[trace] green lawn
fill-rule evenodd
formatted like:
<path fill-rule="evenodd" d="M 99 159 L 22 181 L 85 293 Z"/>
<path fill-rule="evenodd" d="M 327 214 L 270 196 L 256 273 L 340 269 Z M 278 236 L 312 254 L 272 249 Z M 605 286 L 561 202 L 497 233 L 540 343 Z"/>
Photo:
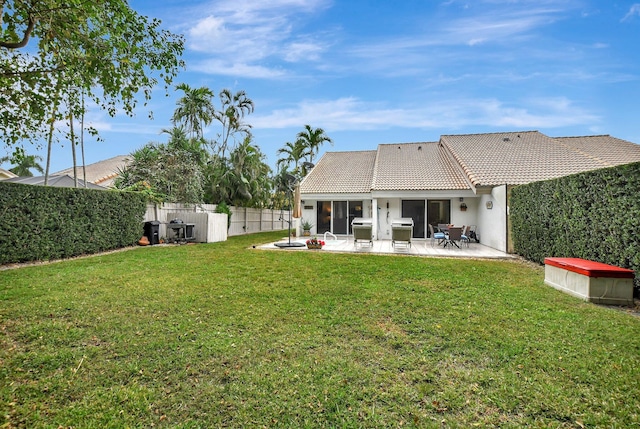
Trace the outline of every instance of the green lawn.
<path fill-rule="evenodd" d="M 226 243 L 179 246 L 156 246 L 33 267 L 0 271 L 0 428 L 245 427 L 638 427 L 640 418 L 640 318 L 583 302 L 543 285 L 543 269 L 519 262 L 425 258 L 385 255 L 334 254 L 324 251 L 268 251 L 252 249 L 250 245 L 278 240 L 282 232 L 230 238 Z"/>

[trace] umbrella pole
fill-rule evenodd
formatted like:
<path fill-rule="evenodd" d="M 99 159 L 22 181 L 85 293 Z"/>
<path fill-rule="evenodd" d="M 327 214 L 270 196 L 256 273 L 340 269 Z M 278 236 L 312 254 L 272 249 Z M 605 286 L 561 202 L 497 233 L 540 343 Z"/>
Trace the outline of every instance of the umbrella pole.
<path fill-rule="evenodd" d="M 290 199 L 289 209 L 289 213 L 288 230 L 288 239 L 290 245 L 291 243 L 291 229 L 292 217 L 291 202 L 292 202 Z M 290 195 L 291 197 L 291 193 L 290 191 Z"/>

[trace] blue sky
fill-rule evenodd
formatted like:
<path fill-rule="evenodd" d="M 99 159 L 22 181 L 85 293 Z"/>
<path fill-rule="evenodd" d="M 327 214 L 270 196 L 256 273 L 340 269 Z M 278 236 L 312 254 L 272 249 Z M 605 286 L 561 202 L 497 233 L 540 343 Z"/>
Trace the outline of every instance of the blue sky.
<path fill-rule="evenodd" d="M 186 35 L 185 69 L 175 80 L 195 87 L 206 86 L 218 93 L 222 88 L 245 91 L 255 104 L 255 112 L 246 119 L 253 127 L 254 140 L 274 167 L 279 149 L 307 124 L 324 128 L 335 144 L 325 145 L 321 151 L 371 150 L 381 143 L 437 141 L 440 135 L 511 131 L 538 130 L 551 136 L 608 134 L 640 144 L 639 110 L 640 92 L 640 2 L 607 0 L 500 0 L 448 1 L 276 0 L 130 0 L 130 6 L 142 14 L 162 19 L 164 28 Z M 106 141 L 100 143 L 86 137 L 86 163 L 90 163 L 121 154 L 127 154 L 151 141 L 167 141 L 159 130 L 168 128 L 179 92 L 167 97 L 159 87 L 149 105 L 155 120 L 147 119 L 148 109 L 141 107 L 133 119 L 121 114 L 113 119 L 96 110 L 87 117 Z M 69 144 L 54 149 L 52 172 L 72 165 Z M 204 137 L 214 138 L 219 129 L 213 124 Z"/>

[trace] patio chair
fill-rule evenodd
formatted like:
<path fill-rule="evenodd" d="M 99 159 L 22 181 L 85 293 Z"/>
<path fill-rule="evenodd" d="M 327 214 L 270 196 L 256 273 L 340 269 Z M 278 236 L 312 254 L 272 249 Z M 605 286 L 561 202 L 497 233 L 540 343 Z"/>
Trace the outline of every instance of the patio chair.
<path fill-rule="evenodd" d="M 476 225 L 470 225 L 470 230 L 468 235 L 469 239 L 470 240 L 474 240 L 474 242 L 479 243 L 479 240 L 476 229 L 477 229 Z"/>
<path fill-rule="evenodd" d="M 403 243 L 406 247 L 411 247 L 412 227 L 392 227 L 392 247 L 396 247 L 396 244 Z"/>
<path fill-rule="evenodd" d="M 444 241 L 446 237 L 444 233 L 443 232 L 439 232 L 435 233 L 434 230 L 433 225 L 429 224 L 428 223 L 430 234 L 431 240 L 431 246 L 434 247 L 434 244 L 437 239 L 439 245 Z"/>
<path fill-rule="evenodd" d="M 373 245 L 372 236 L 372 224 L 366 225 L 353 225 L 352 227 L 354 238 L 354 247 L 362 246 L 363 243 L 368 242 L 370 247 L 374 246 Z"/>
<path fill-rule="evenodd" d="M 460 248 L 459 243 L 461 239 L 462 235 L 462 228 L 460 227 L 450 227 L 447 236 L 445 244 L 445 248 L 448 244 L 454 245 L 458 248 Z"/>
<path fill-rule="evenodd" d="M 461 237 L 461 243 L 467 244 L 465 245 L 468 247 L 469 247 L 470 239 L 470 226 L 465 226 L 467 227 L 463 227 L 463 229 Z"/>
<path fill-rule="evenodd" d="M 407 248 L 411 246 L 411 241 L 413 233 L 413 225 L 414 227 L 413 219 L 409 218 L 400 218 L 392 220 L 391 224 L 392 236 L 392 247 L 395 248 L 396 244 L 403 243 Z"/>

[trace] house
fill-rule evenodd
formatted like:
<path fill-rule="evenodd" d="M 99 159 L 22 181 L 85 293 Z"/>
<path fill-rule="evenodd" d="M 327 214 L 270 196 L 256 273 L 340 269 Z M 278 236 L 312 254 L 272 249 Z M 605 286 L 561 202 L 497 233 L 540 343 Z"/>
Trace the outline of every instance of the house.
<path fill-rule="evenodd" d="M 48 179 L 48 186 L 74 188 L 75 186 L 75 181 L 73 177 L 64 173 L 63 175 L 50 175 Z M 37 185 L 43 186 L 45 181 L 45 176 L 36 176 L 32 177 L 16 177 L 4 180 L 5 182 L 20 183 L 20 184 Z M 87 181 L 86 188 L 93 189 L 105 190 L 108 188 L 88 182 Z M 85 182 L 79 178 L 77 188 L 85 188 Z"/>
<path fill-rule="evenodd" d="M 18 177 L 17 175 L 10 171 L 2 168 L 0 168 L 0 180 L 3 180 Z"/>
<path fill-rule="evenodd" d="M 119 171 L 124 169 L 124 168 L 130 161 L 130 156 L 119 155 L 111 158 L 94 163 L 86 165 L 83 172 L 82 166 L 78 166 L 76 169 L 78 177 L 83 179 L 85 172 L 87 182 L 95 184 L 107 188 L 113 187 L 114 179 L 119 175 Z M 53 173 L 53 175 L 68 175 L 73 177 L 73 167 L 72 167 Z"/>
<path fill-rule="evenodd" d="M 512 250 L 508 229 L 508 194 L 512 186 L 603 168 L 640 161 L 640 145 L 606 135 L 594 136 L 553 138 L 536 131 L 463 135 L 443 135 L 438 142 L 379 144 L 376 150 L 364 151 L 326 152 L 300 185 L 302 218 L 315 224 L 313 234 L 322 234 L 327 231 L 337 235 L 352 235 L 351 222 L 356 217 L 372 218 L 374 240 L 391 240 L 391 221 L 397 218 L 412 218 L 414 223 L 413 239 L 425 239 L 429 237 L 429 224 L 450 223 L 457 225 L 475 225 L 482 244 L 505 252 Z"/>

